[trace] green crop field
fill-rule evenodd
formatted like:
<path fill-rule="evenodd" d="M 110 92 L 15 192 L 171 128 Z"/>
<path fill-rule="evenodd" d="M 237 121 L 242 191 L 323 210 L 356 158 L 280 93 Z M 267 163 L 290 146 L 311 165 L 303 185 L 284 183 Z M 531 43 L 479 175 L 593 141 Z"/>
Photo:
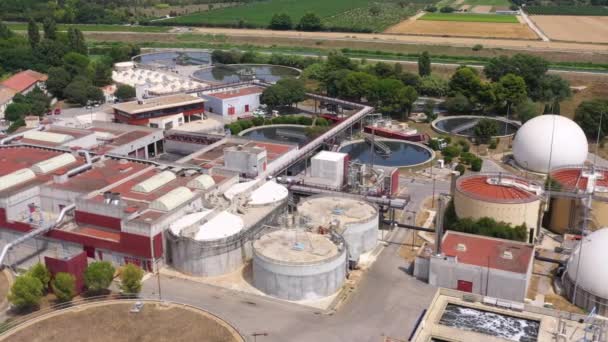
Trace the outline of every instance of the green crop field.
<path fill-rule="evenodd" d="M 525 9 L 526 12 L 531 15 L 556 15 L 589 16 L 608 16 L 608 7 L 596 6 L 526 6 Z"/>
<path fill-rule="evenodd" d="M 478 6 L 490 6 L 505 7 L 509 7 L 512 3 L 508 0 L 464 0 L 463 5 Z"/>
<path fill-rule="evenodd" d="M 156 26 L 133 26 L 123 25 L 83 24 L 79 24 L 69 25 L 62 24 L 58 25 L 58 31 L 67 31 L 69 27 L 75 27 L 83 31 L 117 32 L 167 32 L 170 28 L 166 27 Z M 27 23 L 10 23 L 6 25 L 8 25 L 10 29 L 19 31 L 23 31 L 27 30 Z"/>
<path fill-rule="evenodd" d="M 398 4 L 393 2 L 385 2 L 374 5 L 381 11 L 376 15 L 371 15 L 370 10 L 371 6 L 357 8 L 334 16 L 323 18 L 323 25 L 337 31 L 375 32 L 381 32 L 393 25 L 397 24 L 408 17 L 412 16 L 420 9 L 424 8 L 425 4 L 419 4 L 410 3 L 406 6 L 402 7 Z"/>
<path fill-rule="evenodd" d="M 515 15 L 510 15 L 481 14 L 465 13 L 467 14 L 459 13 L 428 13 L 418 19 L 418 20 L 437 21 L 447 21 L 470 22 L 478 22 L 501 23 L 519 23 Z"/>

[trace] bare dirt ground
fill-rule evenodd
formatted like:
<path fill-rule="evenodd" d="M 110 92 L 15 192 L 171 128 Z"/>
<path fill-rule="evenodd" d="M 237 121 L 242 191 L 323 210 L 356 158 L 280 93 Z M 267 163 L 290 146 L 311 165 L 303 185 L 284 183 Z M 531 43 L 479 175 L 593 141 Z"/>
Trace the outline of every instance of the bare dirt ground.
<path fill-rule="evenodd" d="M 229 342 L 243 340 L 233 336 L 233 330 L 226 327 L 224 323 L 200 311 L 175 305 L 165 307 L 155 303 L 146 303 L 140 313 L 129 313 L 132 304 L 125 304 L 121 303 L 97 306 L 77 307 L 65 313 L 45 319 L 24 327 L 3 339 L 11 342 L 64 341 L 86 341 L 90 342 L 105 341 L 198 341 Z"/>
<path fill-rule="evenodd" d="M 486 13 L 490 13 L 493 7 L 494 6 L 482 5 L 476 5 L 478 6 L 474 6 L 470 12 L 475 13 L 481 13 L 485 14 Z"/>
<path fill-rule="evenodd" d="M 388 29 L 386 33 L 400 34 L 405 33 L 415 35 L 447 36 L 460 37 L 500 38 L 521 39 L 537 39 L 536 35 L 531 31 L 527 25 L 521 24 L 500 23 L 470 22 L 412 21 L 407 20 Z"/>
<path fill-rule="evenodd" d="M 536 24 L 550 39 L 554 40 L 580 42 L 601 43 L 608 43 L 608 17 L 602 16 L 546 16 L 532 16 L 531 18 Z"/>

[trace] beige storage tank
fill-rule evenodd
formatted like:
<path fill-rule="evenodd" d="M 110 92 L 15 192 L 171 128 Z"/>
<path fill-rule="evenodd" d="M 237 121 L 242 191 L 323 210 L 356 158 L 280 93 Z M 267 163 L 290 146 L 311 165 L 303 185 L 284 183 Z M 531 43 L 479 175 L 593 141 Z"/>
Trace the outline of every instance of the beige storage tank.
<path fill-rule="evenodd" d="M 516 227 L 524 223 L 529 230 L 534 232 L 539 222 L 539 214 L 541 203 L 541 186 L 525 179 L 511 175 L 497 174 L 478 174 L 467 176 L 457 178 L 454 200 L 455 211 L 459 218 L 479 219 L 485 217 L 490 217 L 497 221 L 503 221 Z"/>

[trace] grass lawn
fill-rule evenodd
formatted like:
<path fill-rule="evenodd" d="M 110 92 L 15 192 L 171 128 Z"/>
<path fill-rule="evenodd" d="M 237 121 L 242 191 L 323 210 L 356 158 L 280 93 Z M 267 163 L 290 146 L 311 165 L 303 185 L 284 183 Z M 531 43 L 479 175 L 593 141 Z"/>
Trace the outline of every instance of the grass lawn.
<path fill-rule="evenodd" d="M 519 23 L 515 15 L 496 15 L 492 14 L 452 13 L 428 13 L 418 19 L 418 20 L 437 21 L 447 21 L 470 22 L 478 22 L 501 23 Z"/>
<path fill-rule="evenodd" d="M 210 11 L 191 14 L 164 21 L 163 24 L 202 25 L 214 25 L 218 26 L 223 25 L 235 25 L 242 20 L 247 25 L 258 27 L 264 27 L 268 26 L 273 15 L 277 13 L 286 13 L 290 15 L 295 25 L 306 12 L 312 12 L 323 18 L 333 16 L 360 7 L 368 7 L 370 0 L 269 0 L 267 1 L 257 1 L 242 5 L 228 8 L 216 9 Z"/>
<path fill-rule="evenodd" d="M 170 27 L 154 26 L 137 26 L 117 25 L 75 24 L 74 25 L 58 24 L 58 31 L 67 31 L 69 27 L 75 27 L 83 31 L 91 31 L 114 32 L 166 32 L 170 30 Z M 10 29 L 15 30 L 23 31 L 27 30 L 27 23 L 11 23 L 6 25 L 8 25 Z"/>
<path fill-rule="evenodd" d="M 484 6 L 490 6 L 509 7 L 512 3 L 508 0 L 464 0 L 463 4 L 466 5 L 477 6 L 479 5 Z"/>

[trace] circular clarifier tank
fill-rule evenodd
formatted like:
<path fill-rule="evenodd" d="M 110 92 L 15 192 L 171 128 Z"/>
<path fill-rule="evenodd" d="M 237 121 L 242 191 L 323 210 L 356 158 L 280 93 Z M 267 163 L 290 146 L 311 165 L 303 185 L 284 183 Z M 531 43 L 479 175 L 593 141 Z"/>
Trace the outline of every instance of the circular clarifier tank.
<path fill-rule="evenodd" d="M 261 291 L 274 297 L 289 300 L 312 300 L 332 295 L 342 287 L 346 276 L 346 248 L 340 241 L 332 241 L 329 236 L 296 229 L 282 229 L 263 235 L 253 243 L 253 285 Z"/>
<path fill-rule="evenodd" d="M 435 156 L 433 151 L 427 147 L 421 144 L 399 140 L 387 139 L 376 139 L 377 144 L 386 146 L 386 148 L 381 148 L 378 146 L 373 154 L 373 164 L 377 165 L 393 167 L 411 167 L 420 165 L 431 161 Z M 372 150 L 369 142 L 359 140 L 351 143 L 347 143 L 341 146 L 339 152 L 347 153 L 352 160 L 367 164 L 372 162 Z"/>
<path fill-rule="evenodd" d="M 253 140 L 267 142 L 289 143 L 296 144 L 301 147 L 310 142 L 310 138 L 306 132 L 306 126 L 300 125 L 267 125 L 247 129 L 239 133 L 240 136 Z"/>
<path fill-rule="evenodd" d="M 140 55 L 133 57 L 133 61 L 137 63 L 149 66 L 167 68 L 172 68 L 178 66 L 207 65 L 211 63 L 211 56 L 208 52 L 194 51 L 165 51 L 163 52 L 157 52 Z"/>
<path fill-rule="evenodd" d="M 474 136 L 475 125 L 478 123 L 480 119 L 487 119 L 496 121 L 499 128 L 499 133 L 497 137 L 511 136 L 519 129 L 520 125 L 516 122 L 497 117 L 464 115 L 462 116 L 457 116 L 441 117 L 432 122 L 432 127 L 437 131 L 444 134 L 448 134 L 470 138 Z"/>
<path fill-rule="evenodd" d="M 347 244 L 350 260 L 357 261 L 361 255 L 370 251 L 377 245 L 378 230 L 379 224 L 379 215 L 377 207 L 370 203 L 355 198 L 328 196 L 321 195 L 309 197 L 300 201 L 297 210 L 305 223 L 311 228 L 316 228 L 321 227 L 332 228 L 344 238 Z"/>
<path fill-rule="evenodd" d="M 229 65 L 220 65 L 202 69 L 193 73 L 193 77 L 203 82 L 222 83 L 233 83 L 255 79 L 271 83 L 275 83 L 279 80 L 285 78 L 295 78 L 299 77 L 301 73 L 299 69 L 284 66 L 256 64 L 231 64 Z"/>

